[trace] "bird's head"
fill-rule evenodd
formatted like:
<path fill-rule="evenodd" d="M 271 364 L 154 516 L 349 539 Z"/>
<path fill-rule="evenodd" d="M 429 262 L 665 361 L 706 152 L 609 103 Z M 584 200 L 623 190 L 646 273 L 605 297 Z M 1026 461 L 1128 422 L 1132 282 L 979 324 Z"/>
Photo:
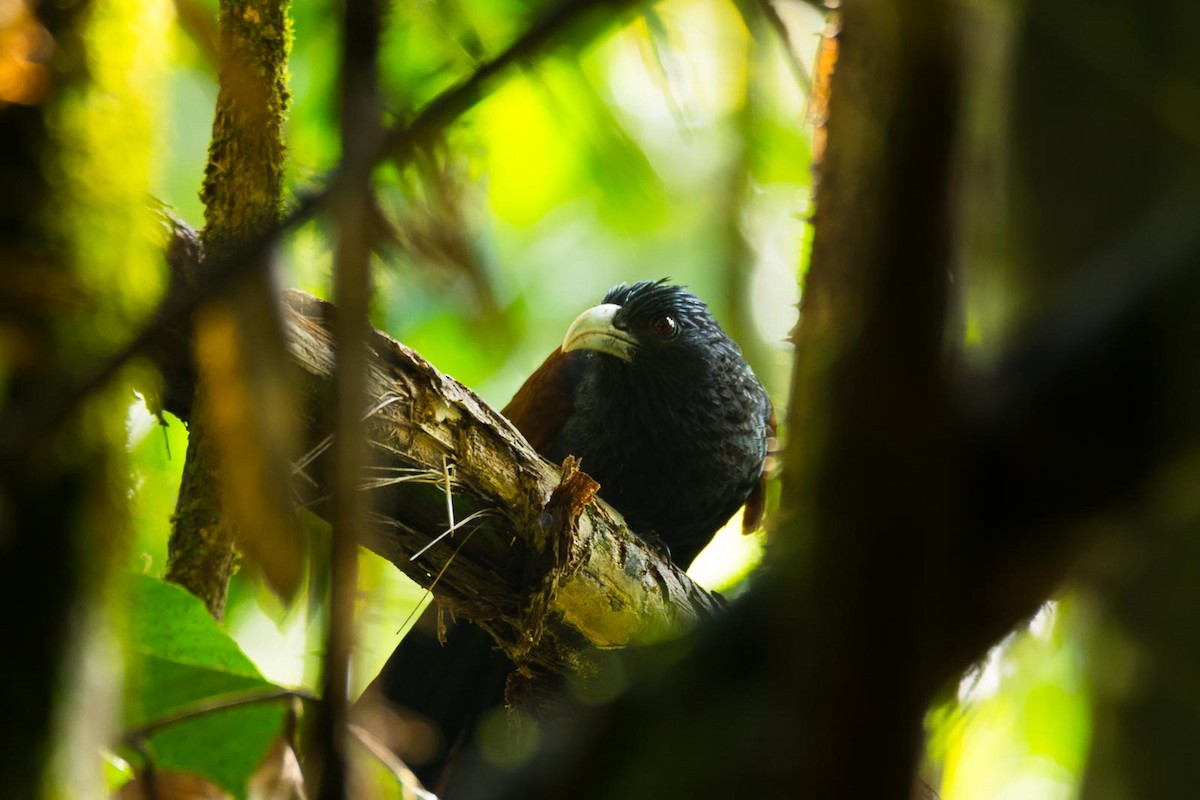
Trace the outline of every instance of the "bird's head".
<path fill-rule="evenodd" d="M 588 350 L 607 355 L 629 365 L 652 367 L 669 363 L 683 363 L 712 356 L 712 346 L 725 344 L 737 348 L 723 332 L 702 301 L 682 287 L 660 280 L 618 285 L 608 292 L 601 304 L 588 309 L 578 316 L 568 329 L 562 347 L 563 352 Z"/>

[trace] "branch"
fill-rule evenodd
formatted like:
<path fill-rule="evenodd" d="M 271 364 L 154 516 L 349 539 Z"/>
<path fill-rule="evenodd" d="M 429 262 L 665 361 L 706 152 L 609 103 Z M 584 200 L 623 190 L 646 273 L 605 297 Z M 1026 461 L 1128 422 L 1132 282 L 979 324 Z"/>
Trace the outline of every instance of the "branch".
<path fill-rule="evenodd" d="M 257 540 L 274 543 L 290 541 L 288 498 L 268 476 L 287 472 L 281 448 L 271 441 L 272 426 L 257 424 L 255 404 L 235 402 L 248 397 L 270 398 L 278 379 L 282 347 L 277 314 L 273 306 L 265 259 L 238 261 L 238 269 L 245 276 L 240 290 L 220 304 L 210 304 L 196 320 L 194 335 L 200 379 L 195 388 L 187 458 L 168 545 L 167 577 L 202 599 L 215 619 L 223 616 L 228 583 L 233 571 L 235 538 L 261 567 L 275 590 L 287 596 L 298 586 L 299 562 L 295 547 L 270 547 L 283 557 L 265 561 Z M 280 211 L 284 162 L 283 121 L 289 98 L 286 83 L 288 0 L 252 0 L 245 2 L 221 2 L 219 91 L 202 195 L 205 207 L 204 252 L 213 261 L 224 259 L 275 226 Z M 239 537 L 239 523 L 255 534 L 257 541 Z M 244 384 L 241 391 L 231 391 L 230 383 Z"/>
<path fill-rule="evenodd" d="M 627 528 L 618 513 L 594 496 L 598 486 L 570 458 L 561 471 L 537 455 L 511 423 L 470 390 L 439 371 L 416 352 L 371 329 L 365 391 L 368 402 L 364 428 L 370 451 L 366 481 L 360 490 L 372 494 L 373 522 L 366 545 L 433 592 L 443 607 L 487 629 L 516 664 L 560 672 L 567 668 L 588 669 L 587 648 L 617 648 L 685 628 L 716 613 L 721 602 Z M 326 484 L 334 448 L 330 425 L 336 357 L 334 305 L 293 289 L 285 293 L 283 319 L 288 355 L 299 384 L 306 443 L 305 454 L 294 463 L 295 487 L 305 505 L 328 521 L 333 513 L 332 487 Z M 168 253 L 174 284 L 188 281 L 202 255 L 193 231 L 176 219 L 167 219 L 173 237 Z M 166 371 L 165 397 L 183 395 L 169 380 L 188 380 L 188 370 Z"/>
<path fill-rule="evenodd" d="M 338 355 L 333 389 L 334 407 L 324 418 L 333 421 L 332 472 L 332 532 L 329 550 L 329 597 L 326 639 L 322 660 L 322 700 L 312 750 L 316 763 L 318 800 L 342 800 L 348 796 L 347 733 L 348 690 L 358 578 L 358 548 L 366 523 L 368 505 L 358 493 L 366 454 L 360 410 L 366 405 L 365 378 L 367 366 L 368 309 L 370 301 L 370 209 L 372 205 L 370 155 L 381 133 L 378 87 L 378 56 L 383 9 L 377 0 L 346 0 L 342 22 L 340 85 L 340 135 L 343 155 L 339 168 L 346 177 L 346 189 L 332 210 L 336 229 L 333 282 L 334 295 L 342 309 L 336 328 Z"/>
<path fill-rule="evenodd" d="M 803 628 L 805 647 L 789 647 L 786 658 L 806 679 L 779 688 L 778 700 L 816 736 L 783 773 L 799 796 L 902 797 L 911 791 L 914 763 L 921 746 L 921 720 L 933 690 L 925 673 L 930 651 L 942 647 L 957 609 L 942 603 L 944 574 L 952 574 L 961 534 L 955 454 L 955 415 L 943 369 L 947 359 L 943 337 L 950 234 L 949 193 L 957 98 L 957 67 L 948 2 L 891 1 L 846 4 L 829 91 L 828 141 L 817 183 L 812 250 L 801 303 L 788 421 L 792 434 L 809 445 L 785 452 L 781 510 L 791 521 L 789 541 L 811 540 L 811 547 L 782 555 L 773 579 L 788 611 Z M 888 678 L 880 680 L 881 658 L 888 662 Z"/>
<path fill-rule="evenodd" d="M 346 189 L 346 175 L 334 171 L 322 189 L 300 197 L 294 207 L 275 224 L 244 241 L 222 255 L 209 254 L 203 276 L 188 291 L 169 293 L 155 314 L 131 340 L 78 379 L 41 388 L 40 396 L 47 398 L 21 420 L 0 420 L 0 459 L 20 460 L 30 447 L 62 423 L 85 398 L 107 383 L 129 361 L 158 347 L 163 336 L 180 327 L 201 303 L 230 289 L 245 273 L 244 265 L 264 259 L 285 234 L 327 209 L 330 199 Z M 635 3 L 630 0 L 564 0 L 493 59 L 483 63 L 471 74 L 439 95 L 408 122 L 398 124 L 384 135 L 384 144 L 373 153 L 369 162 L 375 166 L 390 158 L 400 158 L 456 120 L 488 94 L 492 82 L 508 67 L 545 57 L 569 30 L 579 38 L 571 44 L 577 51 Z M 609 16 L 597 18 L 600 11 L 609 10 Z"/>
<path fill-rule="evenodd" d="M 435 369 L 417 353 L 378 332 L 371 333 L 366 393 L 372 400 L 364 426 L 372 454 L 366 486 L 377 512 L 367 545 L 433 593 L 443 607 L 482 626 L 520 667 L 558 672 L 590 669 L 589 647 L 614 648 L 656 638 L 711 616 L 720 606 L 715 596 L 695 585 L 679 568 L 639 539 L 607 504 L 595 497 L 597 485 L 569 458 L 561 472 L 538 456 L 505 418 L 465 387 Z M 334 307 L 302 292 L 288 291 L 285 325 L 291 359 L 298 368 L 309 426 L 309 454 L 297 463 L 297 484 L 306 503 L 319 515 L 329 515 L 328 491 L 321 481 L 330 447 L 324 404 L 334 372 Z M 447 479 L 456 525 L 447 520 Z"/>

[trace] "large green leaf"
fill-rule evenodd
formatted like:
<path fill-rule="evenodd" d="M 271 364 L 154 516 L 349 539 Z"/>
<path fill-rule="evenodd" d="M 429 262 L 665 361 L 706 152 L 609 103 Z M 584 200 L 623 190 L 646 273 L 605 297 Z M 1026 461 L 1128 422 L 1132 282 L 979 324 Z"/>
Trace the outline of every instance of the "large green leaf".
<path fill-rule="evenodd" d="M 208 615 L 202 602 L 176 585 L 140 575 L 131 584 L 131 648 L 125 724 L 133 729 L 213 698 L 272 687 L 229 635 Z M 157 767 L 190 771 L 206 777 L 239 797 L 244 797 L 247 780 L 283 727 L 283 702 L 242 706 L 217 711 L 173 725 L 149 736 L 150 749 Z"/>

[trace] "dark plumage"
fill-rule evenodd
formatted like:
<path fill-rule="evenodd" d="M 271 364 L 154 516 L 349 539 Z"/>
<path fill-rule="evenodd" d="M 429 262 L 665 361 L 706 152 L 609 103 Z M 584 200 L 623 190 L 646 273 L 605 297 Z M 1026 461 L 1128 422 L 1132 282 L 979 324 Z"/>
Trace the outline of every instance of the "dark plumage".
<path fill-rule="evenodd" d="M 763 508 L 764 463 L 774 422 L 770 400 L 736 345 L 723 331 L 700 300 L 683 288 L 660 281 L 619 285 L 574 321 L 562 343 L 516 393 L 504 412 L 540 454 L 559 464 L 569 454 L 581 459 L 581 468 L 600 483 L 599 494 L 622 514 L 632 529 L 652 541 L 665 544 L 674 560 L 685 568 L 740 506 L 746 504 L 745 529 L 757 528 Z M 441 648 L 428 629 L 407 635 L 376 681 L 386 699 L 423 714 L 440 728 L 449 746 L 464 744 L 485 709 L 503 702 L 504 678 L 512 667 L 480 629 L 458 626 Z M 439 758 L 416 771 L 426 785 L 446 789 L 445 758 Z"/>
<path fill-rule="evenodd" d="M 623 514 L 633 531 L 653 535 L 668 546 L 673 559 L 686 568 L 716 532 L 749 497 L 754 501 L 745 521 L 749 529 L 756 527 L 761 515 L 763 465 L 773 419 L 770 401 L 736 344 L 724 332 L 701 301 L 685 289 L 659 281 L 620 285 L 608 292 L 602 304 L 583 313 L 571 327 L 564 342 L 525 383 L 503 411 L 541 454 L 559 464 L 568 454 L 582 458 L 582 469 L 600 483 L 600 495 Z"/>

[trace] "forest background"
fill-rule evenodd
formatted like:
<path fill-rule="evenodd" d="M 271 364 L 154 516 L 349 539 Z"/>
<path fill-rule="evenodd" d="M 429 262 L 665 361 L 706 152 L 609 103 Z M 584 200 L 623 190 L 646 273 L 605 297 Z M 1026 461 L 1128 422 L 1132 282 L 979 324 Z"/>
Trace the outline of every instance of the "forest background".
<path fill-rule="evenodd" d="M 518 47 L 510 63 L 371 170 L 373 195 L 358 221 L 370 250 L 369 321 L 499 407 L 558 341 L 572 318 L 617 282 L 668 276 L 699 293 L 742 346 L 781 410 L 784 475 L 769 532 L 748 539 L 725 532 L 692 576 L 732 600 L 754 592 L 758 559 L 777 555 L 799 598 L 818 598 L 804 614 L 766 613 L 777 636 L 835 654 L 792 680 L 843 675 L 809 691 L 834 697 L 806 718 L 807 692 L 797 692 L 794 720 L 841 755 L 828 766 L 886 764 L 948 798 L 1179 797 L 1199 721 L 1200 654 L 1190 625 L 1197 596 L 1194 322 L 1200 61 L 1187 42 L 1199 12 L 1179 1 L 1143 14 L 1132 3 L 858 2 L 839 13 L 800 2 L 673 0 L 659 4 L 443 2 L 374 7 L 317 2 L 296 5 L 149 0 L 51 7 L 12 1 L 5 7 L 0 122 L 5 138 L 4 409 L 0 419 L 5 514 L 0 565 L 14 632 L 5 660 L 5 796 L 91 796 L 156 766 L 192 772 L 240 797 L 290 719 L 291 699 L 321 693 L 329 642 L 329 528 L 302 515 L 306 567 L 280 583 L 272 557 L 247 556 L 231 578 L 221 626 L 162 579 L 188 444 L 187 428 L 171 415 L 154 416 L 164 399 L 149 345 L 126 348 L 170 303 L 161 204 L 198 231 L 214 219 L 213 120 L 221 79 L 220 12 L 271 29 L 264 41 L 286 60 L 277 197 L 258 232 L 293 221 L 271 245 L 257 298 L 285 285 L 334 299 L 354 202 L 340 195 L 312 208 L 337 174 L 352 182 L 373 142 L 370 119 L 399 132 Z M 358 553 L 350 696 L 372 679 L 429 593 L 365 549 Z M 380 38 L 365 126 L 352 127 L 355 16 Z M 275 703 L 223 710 L 130 737 L 200 700 L 275 687 L 297 690 Z M 774 789 L 839 786 L 851 797 L 864 776 L 803 764 Z M 823 32 L 839 41 L 844 94 L 815 94 Z M 397 797 L 403 782 L 358 752 L 370 791 Z M 253 428 L 271 429 L 274 406 L 260 401 L 244 414 Z M 736 786 L 746 763 L 696 765 Z M 856 336 L 880 345 L 851 380 Z M 249 330 L 248 363 L 278 357 Z M 500 757 L 537 771 L 536 749 Z M 880 726 L 855 749 L 855 724 L 876 719 Z M 875 516 L 844 511 L 894 502 Z M 519 49 L 541 27 L 545 41 Z"/>

